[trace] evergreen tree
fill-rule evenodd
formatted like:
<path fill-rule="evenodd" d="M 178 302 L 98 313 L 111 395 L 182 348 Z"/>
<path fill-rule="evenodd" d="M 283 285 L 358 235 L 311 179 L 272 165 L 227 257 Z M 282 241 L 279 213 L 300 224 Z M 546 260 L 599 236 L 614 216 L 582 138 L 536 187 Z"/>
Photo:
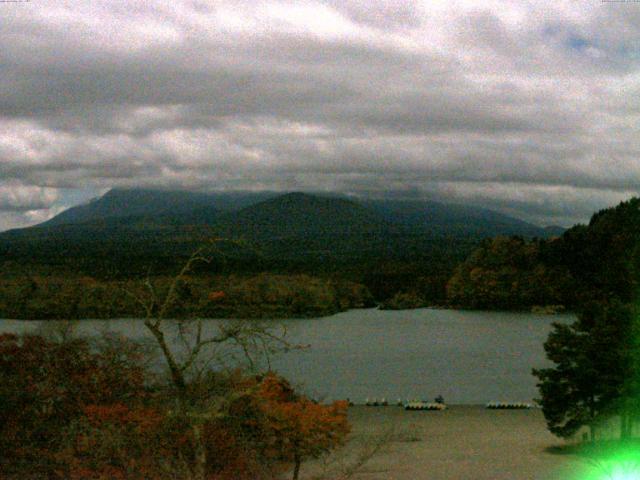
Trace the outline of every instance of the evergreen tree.
<path fill-rule="evenodd" d="M 620 436 L 629 436 L 632 430 L 633 418 L 632 412 L 636 410 L 639 388 L 638 375 L 639 371 L 636 315 L 633 308 L 618 301 L 606 303 L 590 303 L 572 325 L 556 323 L 544 346 L 548 359 L 556 365 L 552 367 L 532 370 L 539 380 L 540 402 L 550 431 L 560 437 L 571 437 L 584 426 L 589 427 L 591 438 L 594 438 L 596 426 L 601 420 L 618 415 L 621 420 Z"/>

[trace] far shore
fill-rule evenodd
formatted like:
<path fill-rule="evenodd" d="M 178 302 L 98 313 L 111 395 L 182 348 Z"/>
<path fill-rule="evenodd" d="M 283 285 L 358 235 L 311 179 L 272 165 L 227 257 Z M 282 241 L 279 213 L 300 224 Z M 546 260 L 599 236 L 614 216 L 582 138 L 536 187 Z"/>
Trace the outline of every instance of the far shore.
<path fill-rule="evenodd" d="M 473 309 L 456 306 L 439 305 L 400 309 L 392 308 L 383 308 L 381 304 L 371 307 L 354 307 L 330 312 L 325 314 L 310 315 L 255 316 L 201 317 L 177 317 L 169 319 L 171 320 L 183 320 L 187 321 L 206 320 L 232 320 L 267 321 L 307 320 L 317 318 L 326 318 L 352 311 L 359 311 L 376 310 L 388 312 L 397 312 L 423 310 L 436 310 L 469 312 L 492 313 L 529 314 L 543 316 L 561 316 L 574 315 L 574 312 L 568 310 L 556 309 L 549 307 L 543 307 L 519 310 L 499 310 Z M 141 317 L 122 315 L 124 316 L 102 318 L 102 317 L 60 319 L 61 318 L 0 318 L 0 321 L 25 322 L 47 322 L 76 321 L 107 321 L 130 320 L 141 320 Z"/>

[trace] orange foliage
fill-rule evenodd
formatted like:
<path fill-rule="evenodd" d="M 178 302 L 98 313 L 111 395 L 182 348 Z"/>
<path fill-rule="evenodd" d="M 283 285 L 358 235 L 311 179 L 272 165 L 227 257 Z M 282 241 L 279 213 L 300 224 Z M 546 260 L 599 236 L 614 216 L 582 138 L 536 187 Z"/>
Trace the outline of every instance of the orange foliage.
<path fill-rule="evenodd" d="M 0 335 L 0 475 L 12 473 L 27 465 L 31 473 L 42 473 L 42 477 L 52 477 L 51 471 L 65 470 L 71 461 L 65 443 L 68 439 L 66 430 L 76 422 L 84 419 L 88 411 L 98 414 L 99 409 L 121 411 L 125 407 L 121 402 L 127 402 L 130 406 L 140 403 L 146 395 L 144 389 L 144 371 L 137 361 L 133 351 L 120 351 L 120 361 L 116 364 L 111 352 L 95 352 L 85 340 L 74 340 L 62 343 L 51 342 L 39 336 Z M 148 426 L 149 418 L 145 420 L 141 425 Z"/>
<path fill-rule="evenodd" d="M 208 300 L 211 301 L 217 301 L 222 299 L 226 297 L 226 293 L 223 291 L 213 291 L 208 294 Z"/>
<path fill-rule="evenodd" d="M 80 422 L 75 429 L 70 430 L 68 434 L 76 433 L 75 442 L 72 448 L 60 454 L 59 459 L 66 468 L 64 478 L 97 480 L 118 479 L 142 480 L 152 478 L 162 478 L 158 459 L 172 454 L 171 448 L 163 445 L 161 429 L 164 417 L 154 409 L 138 407 L 134 408 L 121 404 L 93 405 L 85 408 L 86 422 Z"/>
<path fill-rule="evenodd" d="M 142 407 L 132 408 L 121 403 L 117 403 L 109 405 L 90 405 L 84 408 L 84 412 L 89 422 L 93 427 L 98 428 L 110 424 L 134 428 L 141 433 L 152 431 L 158 428 L 163 420 L 163 416 L 155 409 Z"/>
<path fill-rule="evenodd" d="M 314 402 L 304 396 L 296 394 L 288 382 L 270 372 L 260 383 L 257 395 L 258 406 L 265 418 L 268 431 L 266 450 L 268 454 L 285 461 L 299 463 L 306 458 L 316 458 L 343 444 L 350 430 L 347 415 L 347 401 L 339 401 L 327 406 Z"/>
<path fill-rule="evenodd" d="M 82 480 L 126 479 L 131 480 L 167 478 L 167 468 L 179 467 L 181 461 L 193 455 L 193 430 L 188 418 L 170 413 L 169 409 L 174 408 L 173 398 L 158 393 L 151 395 L 145 386 L 146 373 L 142 366 L 140 352 L 130 345 L 115 344 L 97 351 L 83 340 L 55 343 L 38 336 L 0 335 L 0 478 L 20 478 L 25 471 L 40 478 Z M 296 473 L 304 459 L 317 457 L 342 444 L 349 432 L 346 401 L 322 405 L 296 393 L 286 380 L 272 373 L 262 377 L 249 377 L 239 372 L 230 376 L 221 376 L 217 388 L 232 399 L 227 409 L 204 425 L 208 480 L 254 480 L 270 478 L 294 464 Z"/>
<path fill-rule="evenodd" d="M 336 402 L 330 405 L 318 404 L 295 392 L 287 381 L 272 372 L 261 378 L 242 377 L 234 379 L 236 390 L 245 392 L 230 405 L 226 418 L 207 425 L 208 448 L 214 455 L 217 466 L 212 464 L 210 472 L 215 480 L 244 480 L 264 478 L 271 478 L 297 464 L 296 471 L 303 460 L 317 457 L 341 445 L 349 432 L 346 402 Z"/>
<path fill-rule="evenodd" d="M 208 480 L 264 480 L 273 478 L 273 468 L 262 458 L 251 441 L 232 426 L 210 424 L 207 429 L 207 448 L 213 454 L 215 458 L 210 457 L 209 474 Z"/>

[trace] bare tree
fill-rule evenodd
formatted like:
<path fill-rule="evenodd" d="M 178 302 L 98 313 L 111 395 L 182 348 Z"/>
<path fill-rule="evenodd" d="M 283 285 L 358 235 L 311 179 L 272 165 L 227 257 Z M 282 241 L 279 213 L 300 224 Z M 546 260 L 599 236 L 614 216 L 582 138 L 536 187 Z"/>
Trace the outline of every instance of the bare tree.
<path fill-rule="evenodd" d="M 237 365 L 238 353 L 250 368 L 254 368 L 263 358 L 268 363 L 270 355 L 276 352 L 296 348 L 285 340 L 286 332 L 283 327 L 252 321 L 217 321 L 213 332 L 206 332 L 203 319 L 193 319 L 169 321 L 168 315 L 179 300 L 178 289 L 198 263 L 209 263 L 212 258 L 199 248 L 188 260 L 171 282 L 165 294 L 159 294 L 148 276 L 145 282 L 145 294 L 139 295 L 129 292 L 143 308 L 145 313 L 144 325 L 156 341 L 169 372 L 172 386 L 175 390 L 179 411 L 190 424 L 194 457 L 190 475 L 195 480 L 204 480 L 206 475 L 207 451 L 203 436 L 205 422 L 220 415 L 231 399 L 222 395 L 207 395 L 206 388 L 202 388 L 202 380 L 206 379 L 206 371 Z M 176 341 L 171 341 L 170 334 L 177 325 Z"/>

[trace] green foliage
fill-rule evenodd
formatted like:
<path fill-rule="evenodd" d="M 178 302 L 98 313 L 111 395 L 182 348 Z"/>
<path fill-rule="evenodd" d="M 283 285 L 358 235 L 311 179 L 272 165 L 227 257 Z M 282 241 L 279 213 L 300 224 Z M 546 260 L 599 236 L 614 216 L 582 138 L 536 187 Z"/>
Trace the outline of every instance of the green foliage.
<path fill-rule="evenodd" d="M 640 373 L 637 315 L 636 310 L 618 301 L 613 301 L 607 304 L 595 302 L 586 305 L 578 320 L 570 325 L 556 323 L 545 344 L 546 355 L 555 366 L 532 371 L 539 378 L 540 402 L 550 431 L 561 437 L 571 437 L 585 425 L 593 431 L 599 423 L 613 415 L 618 415 L 625 419 L 638 407 L 637 402 L 639 390 L 638 381 Z"/>
<path fill-rule="evenodd" d="M 232 277 L 225 279 L 225 284 L 220 284 L 219 289 L 225 292 L 225 296 L 219 300 L 209 302 L 205 307 L 208 316 L 219 317 L 239 316 L 244 318 L 263 317 L 318 316 L 331 314 L 351 308 L 371 306 L 373 301 L 369 292 L 361 285 L 344 281 L 331 281 L 303 275 L 278 275 L 263 274 L 245 279 L 239 279 Z"/>
<path fill-rule="evenodd" d="M 1 310 L 16 318 L 77 317 L 105 317 L 134 311 L 112 303 L 108 292 L 102 292 L 100 286 L 113 287 L 110 282 L 169 276 L 188 260 L 188 254 L 212 238 L 229 238 L 228 246 L 219 244 L 219 251 L 210 265 L 200 265 L 195 272 L 204 277 L 222 274 L 251 277 L 265 273 L 276 275 L 307 275 L 333 281 L 343 280 L 364 285 L 378 302 L 388 300 L 398 293 L 414 294 L 423 299 L 425 305 L 442 305 L 446 302 L 445 285 L 455 266 L 467 256 L 482 238 L 500 233 L 545 234 L 538 227 L 484 209 L 440 204 L 435 202 L 382 200 L 365 202 L 307 194 L 270 195 L 264 194 L 201 194 L 140 190 L 115 190 L 88 204 L 73 208 L 38 227 L 0 233 L 0 267 L 4 281 L 23 278 L 26 273 L 34 277 L 69 278 L 72 283 L 79 277 L 90 277 L 100 282 L 93 292 L 80 285 L 81 294 L 69 292 L 72 301 L 64 307 L 52 305 L 42 292 L 33 300 L 13 294 L 0 299 Z M 274 314 L 287 316 L 344 309 L 348 302 L 338 293 L 339 308 L 319 307 L 314 299 L 309 309 L 280 306 L 273 309 Z M 87 313 L 82 304 L 74 305 L 74 297 L 86 295 L 92 297 L 86 302 L 92 306 Z M 36 316 L 18 310 L 26 302 Z M 240 240 L 247 240 L 252 248 L 242 247 Z M 1 306 L 8 297 L 11 304 Z M 98 299 L 106 304 L 98 306 Z"/>
<path fill-rule="evenodd" d="M 625 302 L 633 301 L 638 289 L 638 277 L 640 229 L 640 199 L 634 198 L 615 207 L 594 214 L 588 226 L 577 226 L 567 231 L 552 251 L 548 252 L 551 261 L 565 265 L 576 280 L 576 285 L 581 292 L 581 301 L 595 298 L 604 299 L 614 296 Z"/>
<path fill-rule="evenodd" d="M 419 296 L 414 292 L 398 292 L 390 299 L 386 301 L 381 305 L 381 309 L 390 310 L 398 310 L 418 308 L 425 306 L 425 300 Z"/>

